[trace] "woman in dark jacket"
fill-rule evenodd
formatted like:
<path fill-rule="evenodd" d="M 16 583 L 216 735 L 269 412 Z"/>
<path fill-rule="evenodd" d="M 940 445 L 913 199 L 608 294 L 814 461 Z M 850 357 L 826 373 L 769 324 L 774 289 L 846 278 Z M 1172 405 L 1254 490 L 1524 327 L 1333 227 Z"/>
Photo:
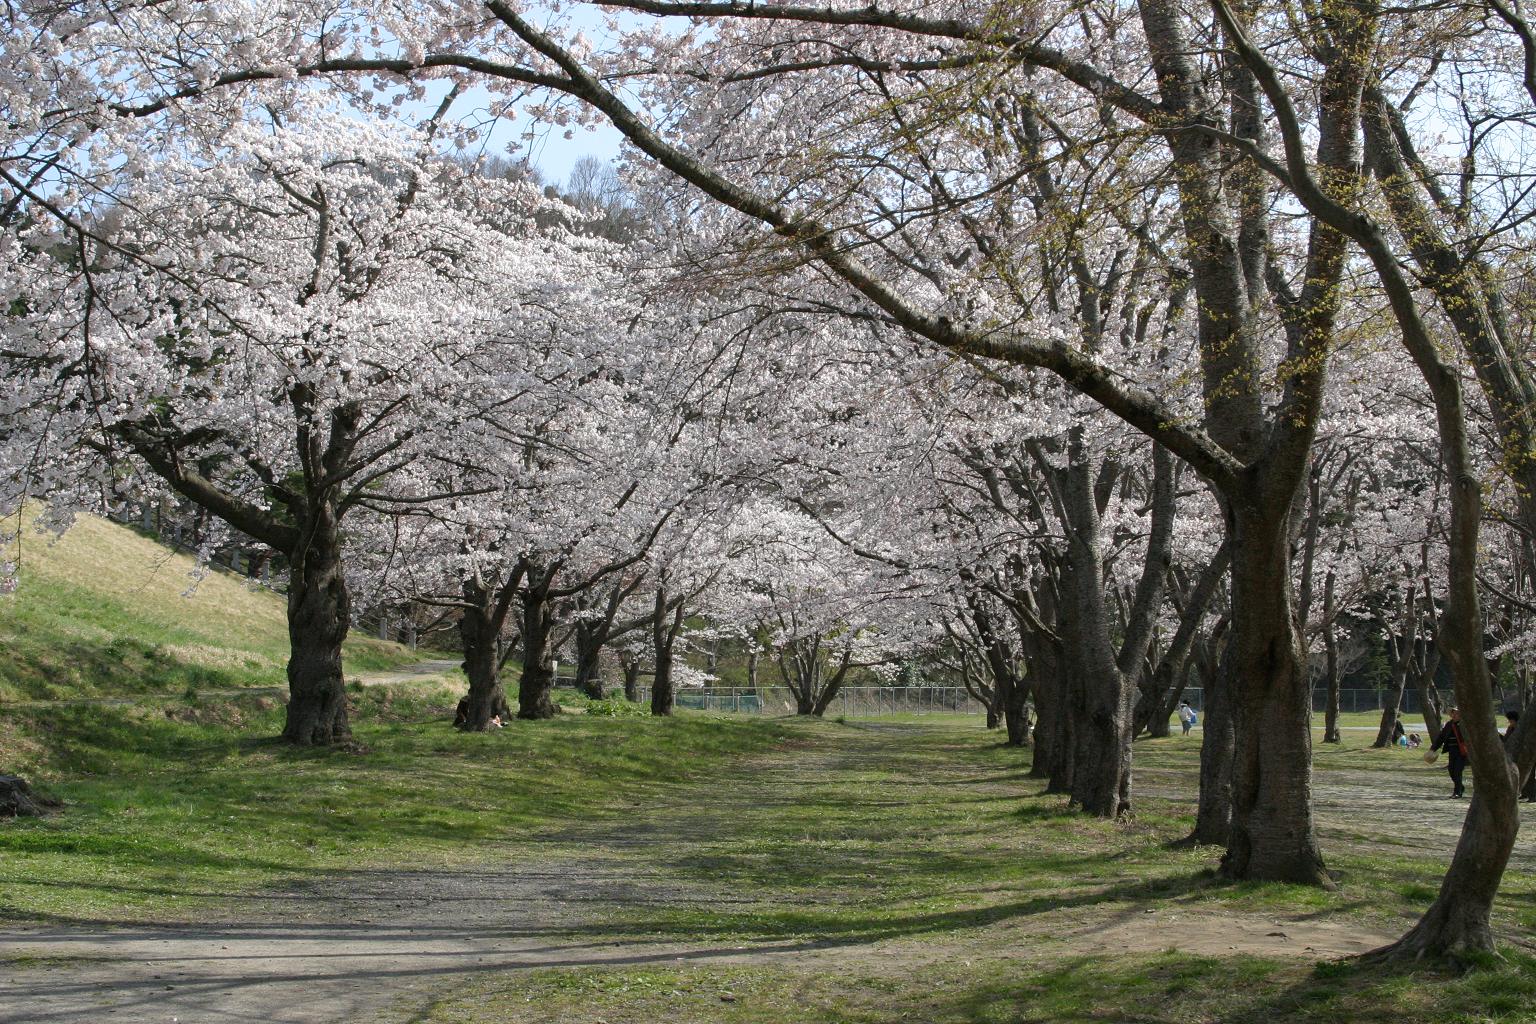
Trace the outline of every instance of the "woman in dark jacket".
<path fill-rule="evenodd" d="M 1519 719 L 1519 710 L 1511 710 L 1505 711 L 1507 726 L 1502 739 L 1507 749 L 1510 745 Z M 1520 795 L 1525 802 L 1536 802 L 1536 773 L 1527 781 Z"/>
<path fill-rule="evenodd" d="M 1452 798 L 1464 797 L 1463 773 L 1468 763 L 1468 751 L 1463 728 L 1460 723 L 1459 709 L 1453 707 L 1448 709 L 1449 720 L 1445 724 L 1430 749 L 1434 752 L 1444 749 L 1448 756 L 1447 766 L 1453 785 Z"/>

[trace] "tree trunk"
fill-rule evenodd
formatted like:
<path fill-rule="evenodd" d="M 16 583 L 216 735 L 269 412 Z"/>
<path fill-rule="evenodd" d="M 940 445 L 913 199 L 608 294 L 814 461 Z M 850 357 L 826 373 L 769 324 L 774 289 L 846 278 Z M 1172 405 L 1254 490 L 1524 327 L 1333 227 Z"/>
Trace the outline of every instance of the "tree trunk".
<path fill-rule="evenodd" d="M 1332 616 L 1332 596 L 1333 574 L 1329 573 L 1326 589 L 1330 592 L 1325 596 L 1325 614 L 1327 618 L 1324 628 L 1327 698 L 1324 720 L 1324 733 L 1323 742 L 1337 744 L 1342 742 L 1339 727 L 1340 703 L 1340 679 L 1336 631 Z"/>
<path fill-rule="evenodd" d="M 0 818 L 6 818 L 40 816 L 63 805 L 58 799 L 36 793 L 23 778 L 0 773 Z"/>
<path fill-rule="evenodd" d="M 674 710 L 675 696 L 672 674 L 674 663 L 674 645 L 685 615 L 683 604 L 680 600 L 669 617 L 668 610 L 668 599 L 665 585 L 659 585 L 656 591 L 653 622 L 653 645 L 655 668 L 650 707 L 653 716 L 670 716 Z"/>
<path fill-rule="evenodd" d="M 1047 779 L 1046 793 L 1070 792 L 1070 736 L 1067 724 L 1069 718 L 1065 706 L 1065 686 L 1062 676 L 1065 661 L 1055 641 L 1037 638 L 1027 644 L 1027 662 L 1035 708 L 1034 749 L 1030 777 Z"/>
<path fill-rule="evenodd" d="M 813 694 L 807 691 L 796 689 L 794 691 L 796 715 L 809 716 L 813 715 L 815 707 L 815 702 Z"/>
<path fill-rule="evenodd" d="M 811 714 L 818 718 L 823 717 L 827 709 L 840 691 L 847 673 L 850 655 L 845 655 L 843 662 L 839 669 L 821 690 L 812 707 Z"/>
<path fill-rule="evenodd" d="M 518 719 L 539 720 L 553 718 L 559 711 L 552 699 L 553 673 L 549 662 L 552 614 L 545 588 L 537 584 L 530 572 L 530 578 L 522 599 L 522 619 L 523 670 L 519 683 L 519 706 L 517 714 Z"/>
<path fill-rule="evenodd" d="M 1056 755 L 1055 747 L 1057 732 L 1054 698 L 1055 682 L 1051 679 L 1043 678 L 1032 663 L 1030 671 L 1033 682 L 1032 688 L 1035 698 L 1036 722 L 1034 732 L 1033 754 L 1029 777 L 1049 779 L 1053 776 L 1053 766 Z"/>
<path fill-rule="evenodd" d="M 506 695 L 500 678 L 499 625 L 496 621 L 494 595 L 487 592 L 487 588 L 473 581 L 464 581 L 462 590 L 467 606 L 460 617 L 459 629 L 464 651 L 463 667 L 469 682 L 466 710 L 466 720 L 461 727 L 467 731 L 483 731 L 488 730 L 492 717 L 509 715 Z"/>
<path fill-rule="evenodd" d="M 675 695 L 672 676 L 672 660 L 670 654 L 664 655 L 658 654 L 650 698 L 651 715 L 663 717 L 672 715 L 675 705 Z"/>
<path fill-rule="evenodd" d="M 1165 738 L 1171 735 L 1171 722 L 1172 708 L 1161 700 L 1157 700 L 1146 726 L 1147 735 L 1152 738 Z M 1184 686 L 1170 686 L 1161 691 L 1170 695 L 1174 706 L 1183 699 Z M 1180 671 L 1180 678 L 1186 674 Z"/>
<path fill-rule="evenodd" d="M 1426 724 L 1427 740 L 1431 740 L 1438 735 L 1443 727 L 1442 706 L 1434 678 L 1438 670 L 1440 658 L 1437 646 L 1424 654 L 1423 661 L 1409 666 L 1414 676 L 1416 689 L 1420 699 L 1422 714 Z"/>
<path fill-rule="evenodd" d="M 1006 725 L 1007 745 L 1017 747 L 1028 746 L 1033 742 L 1029 706 L 1030 687 L 1021 680 L 1012 677 L 1005 691 L 999 683 L 999 693 L 1003 716 Z M 995 726 L 995 711 L 989 707 L 989 727 Z"/>
<path fill-rule="evenodd" d="M 350 600 L 343 571 L 338 519 L 334 509 L 320 507 L 300 531 L 301 541 L 291 553 L 287 613 L 291 652 L 287 667 L 290 696 L 282 738 L 295 745 L 328 745 L 350 739 L 341 650 L 350 626 Z"/>
<path fill-rule="evenodd" d="M 640 699 L 639 685 L 640 669 L 640 661 L 638 657 L 633 655 L 623 655 L 622 662 L 624 673 L 624 691 L 626 699 L 632 703 L 637 703 Z"/>
<path fill-rule="evenodd" d="M 1256 507 L 1232 509 L 1232 626 L 1228 649 L 1231 671 L 1226 677 L 1232 707 L 1235 741 L 1232 780 L 1232 820 L 1222 871 L 1227 877 L 1245 880 L 1281 881 L 1333 887 L 1318 846 L 1312 812 L 1311 783 L 1310 686 L 1304 648 L 1295 617 L 1290 568 L 1288 506 L 1285 502 L 1258 503 Z"/>
<path fill-rule="evenodd" d="M 1190 840 L 1196 843 L 1225 846 L 1229 839 L 1232 810 L 1232 770 L 1235 748 L 1235 734 L 1231 709 L 1226 658 L 1210 651 L 1201 660 L 1203 667 L 1203 722 L 1200 767 L 1200 786 L 1195 825 Z"/>
<path fill-rule="evenodd" d="M 591 700 L 606 700 L 606 688 L 600 672 L 600 657 L 602 646 L 595 633 L 582 623 L 578 623 L 575 630 L 576 666 L 575 687 Z"/>
<path fill-rule="evenodd" d="M 1134 690 L 1118 667 L 1111 645 L 1104 605 L 1103 561 L 1098 514 L 1093 487 L 1096 466 L 1083 459 L 1074 438 L 1074 462 L 1066 469 L 1064 504 L 1068 517 L 1069 608 L 1067 641 L 1075 654 L 1067 680 L 1069 713 L 1074 725 L 1073 768 L 1069 804 L 1093 816 L 1117 818 L 1130 811 L 1131 727 Z"/>
<path fill-rule="evenodd" d="M 1401 711 L 1403 697 L 1406 687 L 1409 665 L 1409 651 L 1413 640 L 1411 635 L 1400 637 L 1395 636 L 1388 642 L 1389 656 L 1392 662 L 1390 687 L 1376 738 L 1372 744 L 1372 748 L 1384 748 L 1390 745 Z M 1414 606 L 1411 593 L 1408 605 L 1411 614 Z M 1409 623 L 1408 628 L 1415 628 Z"/>
<path fill-rule="evenodd" d="M 1448 544 L 1448 581 L 1438 638 L 1451 668 L 1477 786 L 1452 861 L 1433 904 L 1412 930 L 1379 953 L 1396 958 L 1446 957 L 1457 960 L 1494 953 L 1495 944 L 1491 926 L 1492 905 L 1519 830 L 1518 795 L 1522 777 L 1529 774 L 1531 736 L 1529 723 L 1506 744 L 1499 741 L 1486 661 L 1483 655 L 1483 625 L 1475 573 L 1482 503 L 1480 486 L 1471 472 L 1458 384 L 1451 372 L 1431 380 L 1439 406 L 1442 454 L 1452 483 L 1452 505 Z M 1512 752 L 1525 763 L 1523 768 L 1510 760 Z"/>

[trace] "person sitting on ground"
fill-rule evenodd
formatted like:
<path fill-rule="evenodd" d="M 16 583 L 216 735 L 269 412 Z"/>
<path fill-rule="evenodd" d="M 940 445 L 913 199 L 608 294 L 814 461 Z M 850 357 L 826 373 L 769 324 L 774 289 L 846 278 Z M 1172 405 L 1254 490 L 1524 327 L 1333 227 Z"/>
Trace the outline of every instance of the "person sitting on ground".
<path fill-rule="evenodd" d="M 1410 749 L 1417 749 L 1421 747 L 1422 743 L 1421 737 L 1416 732 L 1408 734 L 1407 739 L 1407 744 Z"/>
<path fill-rule="evenodd" d="M 1405 729 L 1400 718 L 1395 720 L 1391 737 L 1391 744 L 1395 746 L 1407 746 Z"/>
<path fill-rule="evenodd" d="M 469 698 L 466 696 L 459 701 L 457 705 L 453 722 L 453 727 L 461 729 L 468 725 Z"/>
<path fill-rule="evenodd" d="M 1198 715 L 1190 706 L 1187 701 L 1181 701 L 1178 711 L 1178 715 L 1181 722 L 1183 735 L 1188 735 L 1193 727 L 1198 721 Z"/>
<path fill-rule="evenodd" d="M 1444 748 L 1448 756 L 1447 766 L 1453 785 L 1452 798 L 1459 798 L 1464 796 L 1463 774 L 1468 763 L 1468 749 L 1458 707 L 1450 707 L 1448 711 L 1449 718 L 1430 749 L 1431 754 Z"/>

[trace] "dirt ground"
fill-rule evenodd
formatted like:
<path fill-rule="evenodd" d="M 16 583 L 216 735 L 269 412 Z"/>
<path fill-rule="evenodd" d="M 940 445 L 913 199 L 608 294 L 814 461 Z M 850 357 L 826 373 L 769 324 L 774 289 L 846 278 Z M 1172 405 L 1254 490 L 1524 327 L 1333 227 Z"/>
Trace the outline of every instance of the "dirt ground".
<path fill-rule="evenodd" d="M 528 862 L 529 849 L 510 850 L 506 865 L 365 873 L 323 878 L 299 891 L 220 900 L 216 918 L 172 926 L 0 924 L 0 1022 L 195 1022 L 199 1024 L 288 1024 L 409 1021 L 468 977 L 534 968 L 697 961 L 762 963 L 779 959 L 882 962 L 933 959 L 932 937 L 833 946 L 812 941 L 722 946 L 684 944 L 605 933 L 600 918 L 615 908 L 719 899 L 704 880 L 688 882 L 669 869 L 669 853 L 696 842 L 731 805 L 709 797 L 718 779 L 675 794 L 672 807 L 620 825 L 596 822 L 562 831 L 554 848 L 565 858 Z M 1032 935 L 1064 952 L 1112 955 L 1177 949 L 1217 956 L 1241 953 L 1323 959 L 1364 952 L 1396 937 L 1392 933 L 1304 915 L 1243 914 L 1164 904 L 1075 909 L 1069 913 L 1017 921 L 987 942 L 1017 942 Z M 1333 771 L 1318 782 L 1318 810 L 1325 847 L 1411 831 L 1421 844 L 1453 844 L 1466 803 L 1435 798 L 1445 773 L 1405 759 L 1403 773 Z M 857 763 L 799 752 L 770 754 L 740 768 L 745 777 L 777 776 L 775 790 Z M 1144 769 L 1136 777 L 1140 793 L 1193 799 L 1186 775 Z M 873 757 L 892 739 L 871 728 L 854 744 Z M 1510 871 L 1536 868 L 1531 843 L 1522 843 Z M 1361 801 L 1361 786 L 1373 789 L 1376 798 Z"/>

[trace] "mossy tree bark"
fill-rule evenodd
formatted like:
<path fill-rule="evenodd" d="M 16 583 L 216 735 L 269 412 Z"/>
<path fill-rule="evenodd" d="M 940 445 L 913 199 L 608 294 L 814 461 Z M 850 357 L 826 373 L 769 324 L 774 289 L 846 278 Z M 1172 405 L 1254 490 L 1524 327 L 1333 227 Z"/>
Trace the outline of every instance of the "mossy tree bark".
<path fill-rule="evenodd" d="M 464 654 L 463 666 L 468 680 L 467 704 L 462 728 L 468 731 L 486 731 L 495 717 L 510 717 L 510 708 L 501 676 L 502 655 L 501 644 L 502 632 L 515 599 L 515 579 L 510 586 L 492 587 L 477 578 L 461 582 L 463 600 L 459 628 Z"/>
<path fill-rule="evenodd" d="M 287 607 L 291 655 L 286 669 L 290 695 L 283 738 L 297 745 L 328 745 L 350 738 L 342 659 L 342 646 L 350 627 L 350 600 L 343 571 L 339 519 L 333 508 L 321 507 L 301 526 L 303 540 L 290 555 Z"/>

